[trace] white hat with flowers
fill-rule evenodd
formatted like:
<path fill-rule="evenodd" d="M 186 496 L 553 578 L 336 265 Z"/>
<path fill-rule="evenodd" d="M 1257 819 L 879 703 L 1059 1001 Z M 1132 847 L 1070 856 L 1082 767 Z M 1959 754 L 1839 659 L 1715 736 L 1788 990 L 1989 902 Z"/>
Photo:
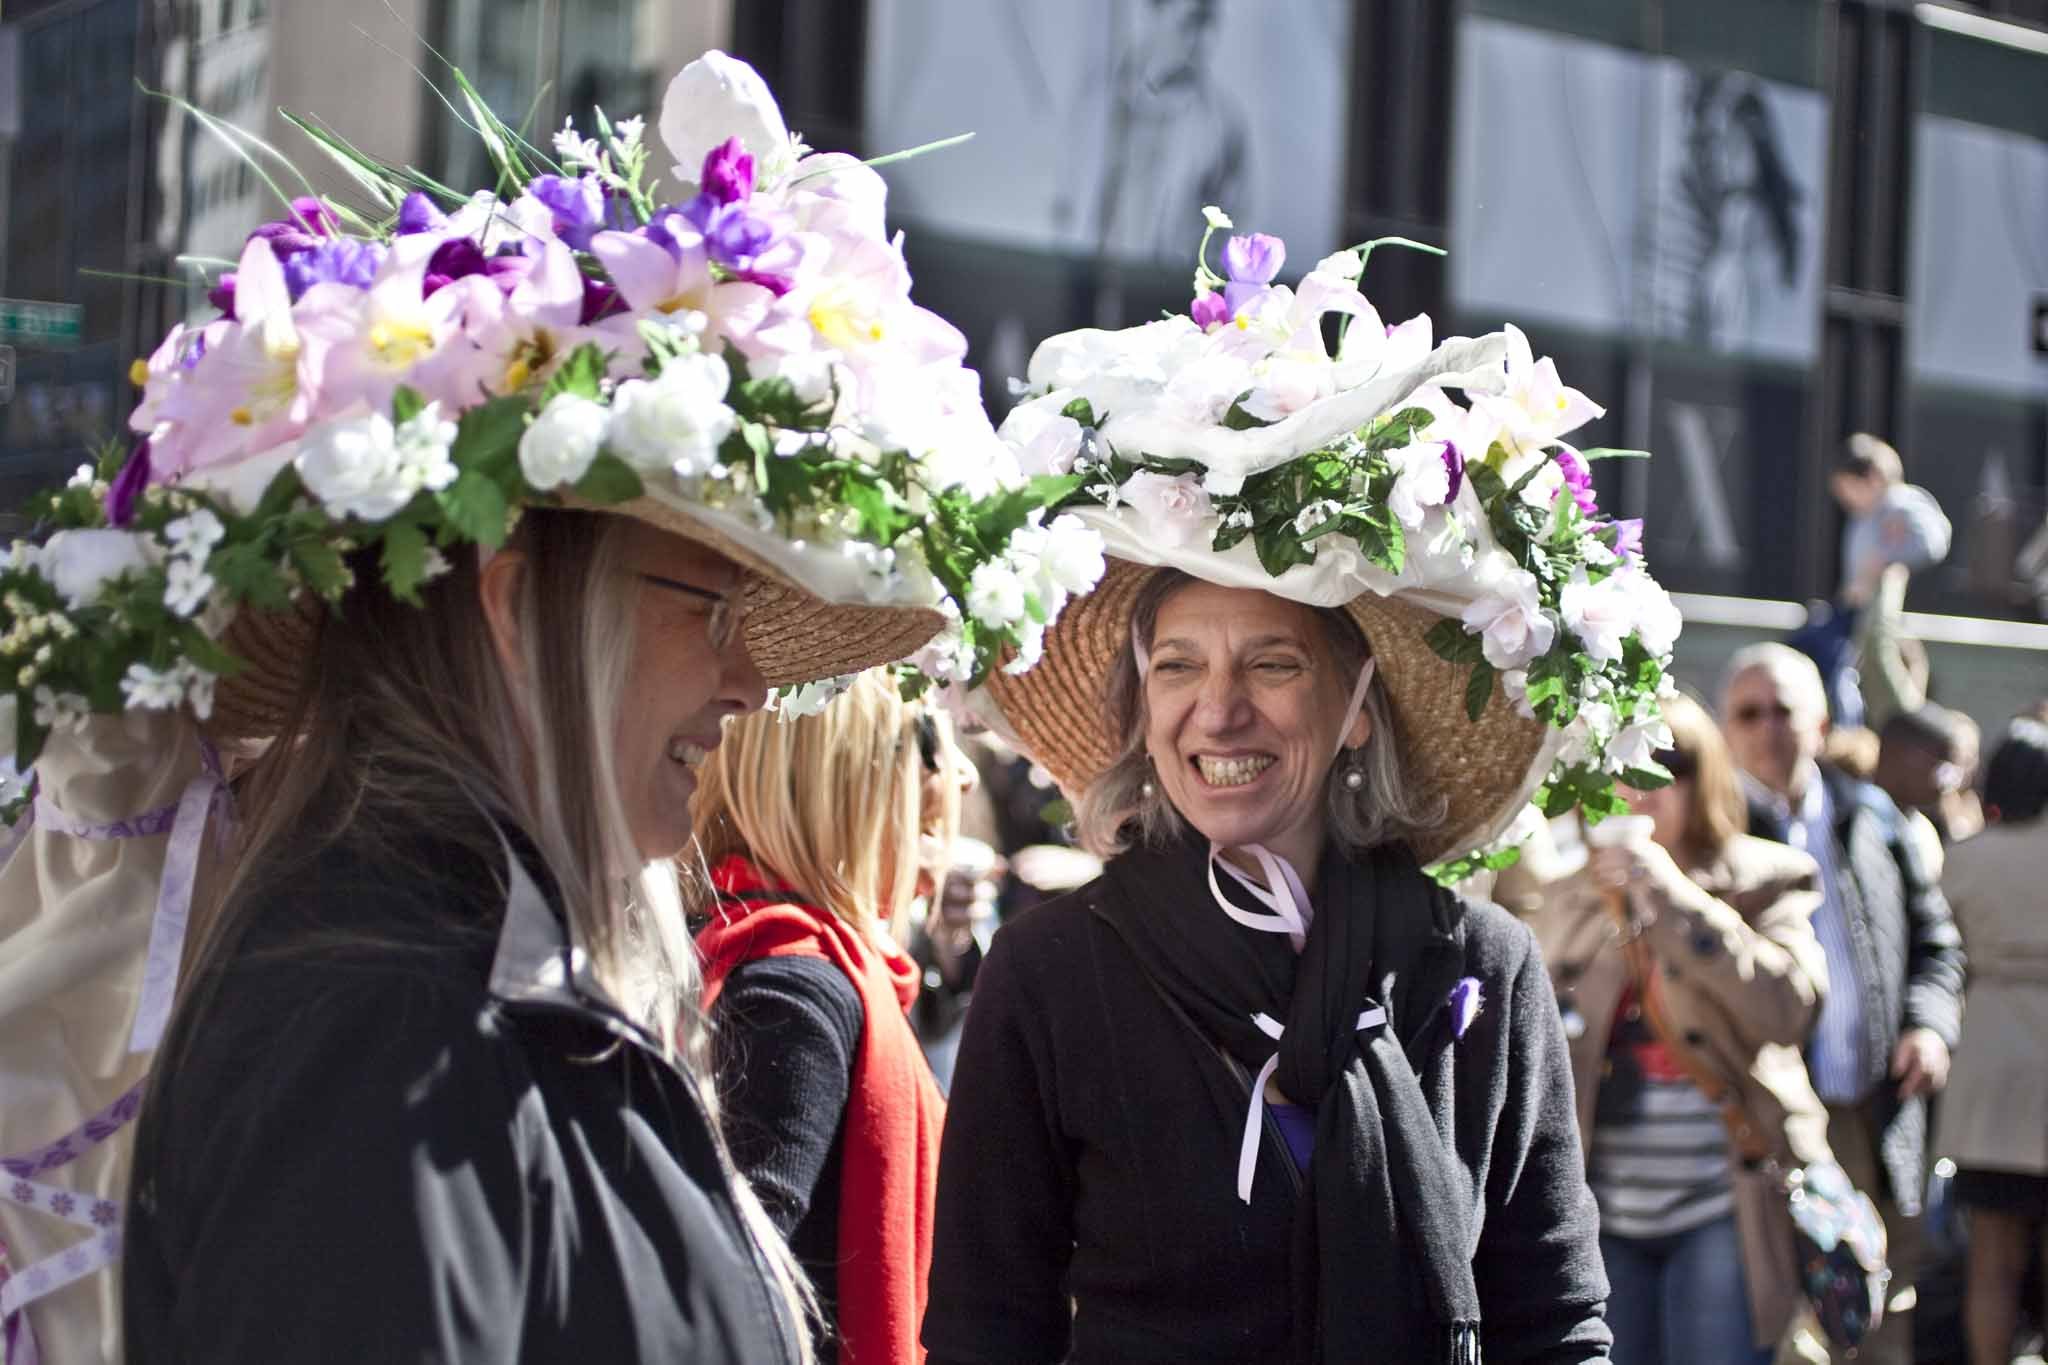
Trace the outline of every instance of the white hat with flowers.
<path fill-rule="evenodd" d="M 30 506 L 52 533 L 0 560 L 0 750 L 30 761 L 48 737 L 100 712 L 185 706 L 224 733 L 273 733 L 319 612 L 349 587 L 345 553 L 375 545 L 385 587 L 408 601 L 458 553 L 497 547 L 525 505 L 578 505 L 632 515 L 712 546 L 750 569 L 746 639 L 770 683 L 782 687 L 912 656 L 945 681 L 971 681 L 1005 651 L 1031 652 L 1046 622 L 1100 574 L 1098 542 L 1073 519 L 1043 517 L 1071 481 L 1025 478 L 989 425 L 959 331 L 913 301 L 900 241 L 884 231 L 884 183 L 869 164 L 804 147 L 751 67 L 713 51 L 673 78 L 658 130 L 676 164 L 666 187 L 649 170 L 653 152 L 641 118 L 561 130 L 548 157 L 495 117 L 456 74 L 500 174 L 496 189 L 460 196 L 417 172 L 379 165 L 315 125 L 300 124 L 348 169 L 374 208 L 368 216 L 304 196 L 284 220 L 258 228 L 213 294 L 224 315 L 174 329 L 133 374 L 143 394 L 130 423 L 140 440 Z"/>
<path fill-rule="evenodd" d="M 1407 778 L 1444 800 L 1446 815 L 1416 848 L 1448 878 L 1513 859 L 1500 840 L 1532 797 L 1546 814 L 1583 806 L 1595 820 L 1618 809 L 1615 777 L 1648 787 L 1662 781 L 1652 755 L 1670 741 L 1657 708 L 1680 618 L 1641 560 L 1639 524 L 1607 517 L 1596 504 L 1587 461 L 1631 452 L 1576 449 L 1562 439 L 1603 411 L 1561 379 L 1518 330 L 1436 342 L 1426 315 L 1388 327 L 1357 286 L 1376 241 L 1323 259 L 1294 288 L 1277 283 L 1285 246 L 1263 233 L 1228 237 L 1220 275 L 1207 264 L 1211 236 L 1232 224 L 1210 208 L 1190 312 L 1118 331 L 1082 330 L 1048 338 L 1030 360 L 1027 395 L 1001 427 L 1028 474 L 1080 476 L 1081 484 L 1056 510 L 1103 534 L 1110 566 L 1098 591 L 1072 605 L 1042 640 L 1044 657 L 1027 675 L 991 677 L 988 691 L 1004 725 L 1074 795 L 1086 788 L 1118 752 L 1101 713 L 1111 667 L 1127 645 L 1134 602 L 1151 571 L 1168 566 L 1204 580 L 1346 611 L 1361 625 L 1379 665 Z"/>

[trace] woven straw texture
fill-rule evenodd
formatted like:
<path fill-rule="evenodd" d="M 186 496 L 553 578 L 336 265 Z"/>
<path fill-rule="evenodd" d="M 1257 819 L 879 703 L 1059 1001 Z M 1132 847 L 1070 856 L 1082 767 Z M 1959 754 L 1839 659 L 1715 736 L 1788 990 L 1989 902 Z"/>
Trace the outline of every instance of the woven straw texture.
<path fill-rule="evenodd" d="M 750 654 L 771 689 L 851 673 L 903 659 L 927 643 L 945 624 L 937 610 L 915 606 L 836 605 L 793 583 L 787 570 L 672 505 L 648 497 L 610 508 L 585 508 L 631 516 L 716 550 L 746 570 L 744 631 Z M 237 674 L 220 679 L 208 732 L 219 741 L 253 741 L 274 738 L 287 722 L 327 608 L 313 596 L 302 596 L 292 609 L 276 613 L 242 611 L 230 625 L 222 643 L 247 665 Z"/>
<path fill-rule="evenodd" d="M 1441 660 L 1428 646 L 1424 636 L 1442 618 L 1424 607 L 1367 593 L 1345 607 L 1367 636 L 1389 704 L 1403 773 L 1409 782 L 1446 801 L 1445 819 L 1428 837 L 1415 840 L 1415 853 L 1426 862 L 1467 851 L 1493 837 L 1540 781 L 1550 727 L 1518 714 L 1498 686 L 1477 724 L 1466 718 L 1465 694 L 1470 668 Z M 1020 743 L 1072 799 L 1112 762 L 1119 747 L 1107 730 L 1105 707 L 1109 679 L 1118 655 L 1128 647 L 1133 604 L 1153 569 L 1111 557 L 1104 579 L 1093 593 L 1070 603 L 1047 633 L 1042 661 L 1021 676 L 997 672 L 988 683 L 993 699 Z"/>

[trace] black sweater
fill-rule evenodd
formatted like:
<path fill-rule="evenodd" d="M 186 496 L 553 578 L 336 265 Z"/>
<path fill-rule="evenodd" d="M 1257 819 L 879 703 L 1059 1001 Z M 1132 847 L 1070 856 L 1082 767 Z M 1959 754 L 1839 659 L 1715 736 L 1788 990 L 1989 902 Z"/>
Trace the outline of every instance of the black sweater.
<path fill-rule="evenodd" d="M 1301 1178 L 1269 1121 L 1249 1206 L 1233 1188 L 1250 1079 L 1155 990 L 1122 940 L 1095 912 L 1098 883 L 1032 911 L 999 932 L 976 984 L 943 1140 L 929 1307 L 922 1332 L 934 1365 L 1046 1365 L 1050 1362 L 1240 1362 L 1284 1357 L 1291 1336 L 1289 1251 Z M 1496 907 L 1473 904 L 1465 911 L 1466 974 L 1479 977 L 1494 1026 L 1474 1029 L 1457 1047 L 1450 1085 L 1430 1097 L 1440 1130 L 1452 1141 L 1480 1205 L 1474 1265 L 1488 1365 L 1604 1358 L 1609 1336 L 1601 1317 L 1606 1296 L 1594 1208 L 1584 1184 L 1565 1042 L 1550 982 L 1528 930 Z"/>
<path fill-rule="evenodd" d="M 844 1121 L 854 1059 L 864 1025 L 864 1010 L 857 988 L 839 967 L 821 958 L 787 956 L 750 960 L 729 972 L 712 1012 L 714 1063 L 722 1104 L 721 1124 L 737 1167 L 749 1178 L 769 1215 L 811 1277 L 826 1323 L 836 1321 L 838 1238 Z"/>

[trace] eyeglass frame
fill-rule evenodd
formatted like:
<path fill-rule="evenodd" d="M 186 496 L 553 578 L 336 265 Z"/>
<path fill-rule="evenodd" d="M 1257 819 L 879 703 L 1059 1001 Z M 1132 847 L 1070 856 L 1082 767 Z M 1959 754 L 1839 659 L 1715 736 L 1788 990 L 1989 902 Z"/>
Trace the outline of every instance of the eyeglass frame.
<path fill-rule="evenodd" d="M 711 604 L 704 616 L 708 641 L 715 651 L 723 652 L 738 640 L 746 609 L 733 594 L 716 592 L 661 575 L 638 570 L 634 576 L 645 582 L 685 594 Z"/>

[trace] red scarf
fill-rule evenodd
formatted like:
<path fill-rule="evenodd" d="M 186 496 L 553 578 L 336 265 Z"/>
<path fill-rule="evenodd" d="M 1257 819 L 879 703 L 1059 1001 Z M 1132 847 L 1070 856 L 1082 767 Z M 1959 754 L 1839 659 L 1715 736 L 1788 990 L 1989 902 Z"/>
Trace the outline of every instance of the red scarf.
<path fill-rule="evenodd" d="M 945 1105 L 905 1015 L 916 997 L 921 973 L 909 955 L 893 945 L 883 948 L 831 912 L 808 905 L 742 857 L 725 858 L 712 872 L 713 885 L 723 896 L 713 922 L 696 937 L 706 975 L 703 1008 L 709 1012 L 728 973 L 746 961 L 785 955 L 820 957 L 840 967 L 860 992 L 866 1020 L 853 1064 L 843 1135 L 842 1183 L 838 1232 L 840 1365 L 911 1365 L 926 1359 L 917 1337 L 926 1306 L 940 1133 Z"/>

